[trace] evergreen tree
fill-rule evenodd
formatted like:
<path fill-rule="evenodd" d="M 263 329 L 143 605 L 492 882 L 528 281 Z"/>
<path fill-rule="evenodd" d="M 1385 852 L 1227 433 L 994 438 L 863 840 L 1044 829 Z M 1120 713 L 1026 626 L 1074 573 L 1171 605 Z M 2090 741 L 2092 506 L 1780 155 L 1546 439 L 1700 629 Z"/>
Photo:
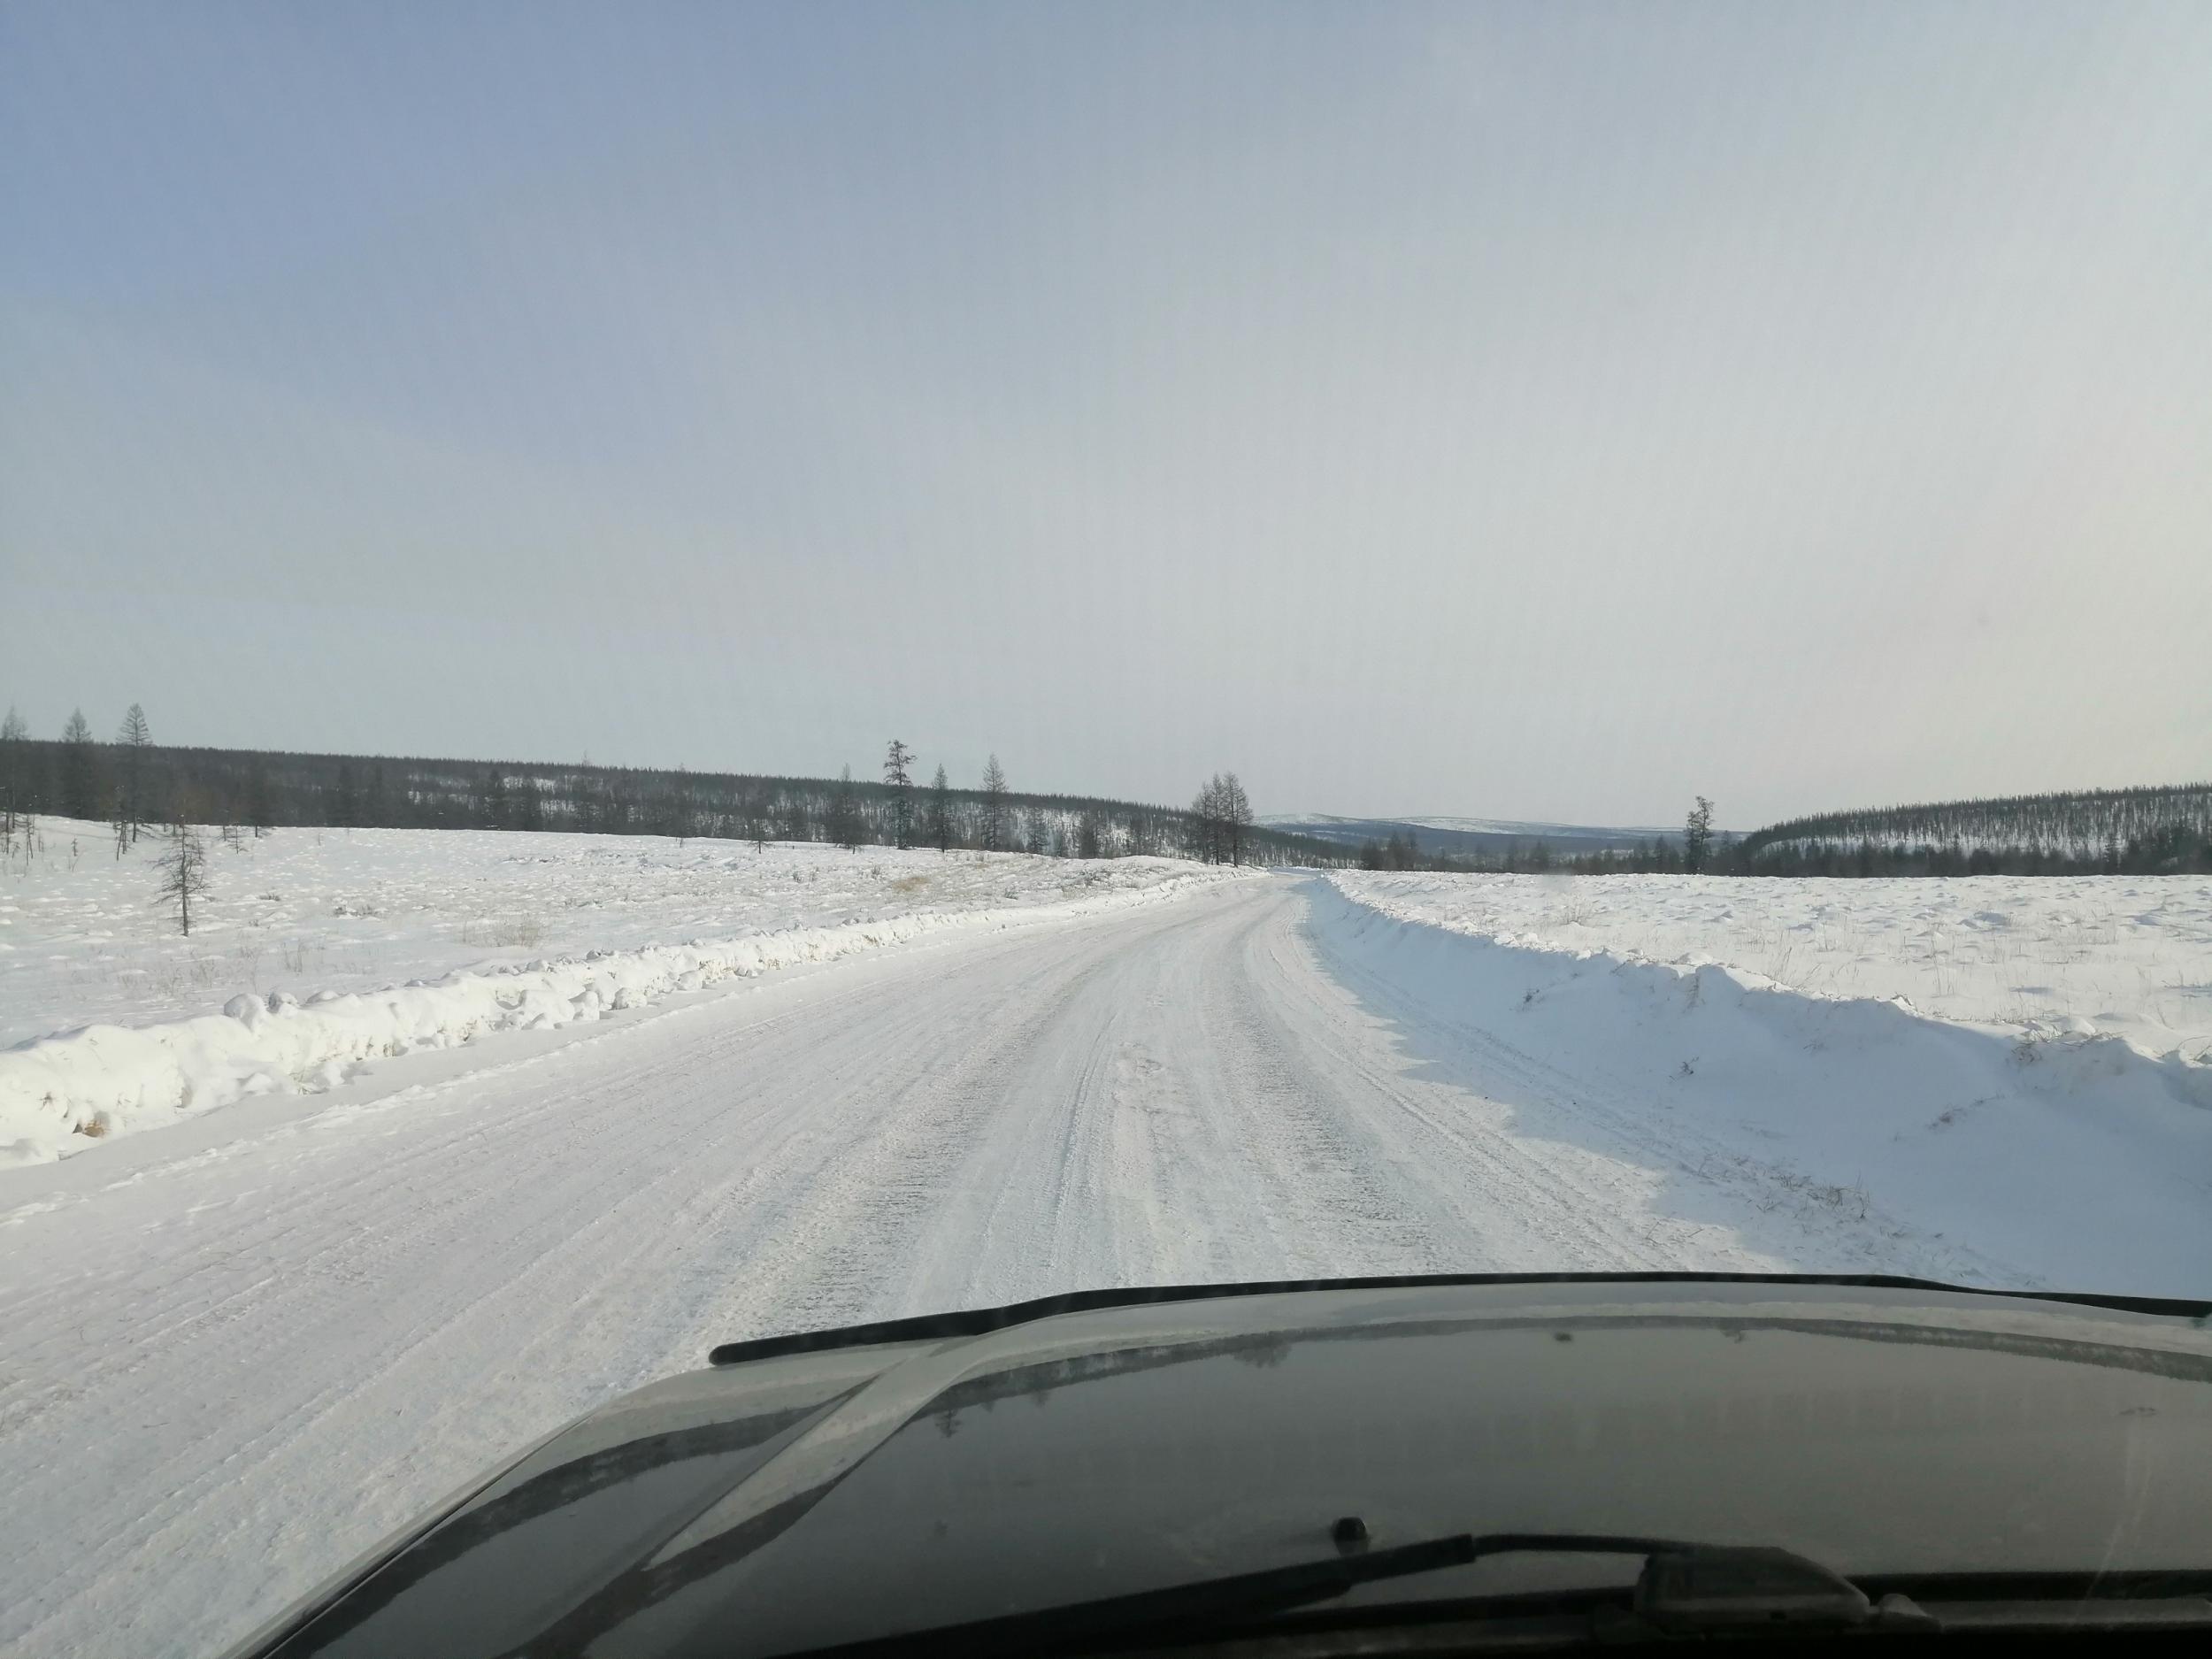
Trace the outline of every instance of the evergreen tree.
<path fill-rule="evenodd" d="M 1707 867 L 1712 838 L 1712 803 L 1700 795 L 1686 818 L 1683 847 L 1683 867 L 1688 873 L 1698 874 Z"/>
<path fill-rule="evenodd" d="M 690 773 L 680 768 L 675 780 L 666 794 L 659 813 L 663 833 L 678 841 L 680 847 L 697 831 L 698 807 Z"/>
<path fill-rule="evenodd" d="M 17 819 L 27 792 L 26 748 L 28 737 L 28 726 L 12 705 L 0 722 L 0 834 L 12 846 Z"/>
<path fill-rule="evenodd" d="M 100 814 L 101 797 L 98 759 L 91 731 L 81 710 L 73 710 L 62 733 L 61 785 L 63 815 L 87 820 Z"/>
<path fill-rule="evenodd" d="M 849 850 L 856 850 L 861 839 L 860 817 L 853 787 L 849 765 L 841 768 L 841 773 L 833 793 L 830 814 L 830 832 L 836 843 Z"/>
<path fill-rule="evenodd" d="M 952 819 L 949 781 L 945 767 L 941 764 L 936 769 L 931 787 L 927 814 L 927 829 L 929 837 L 941 853 L 949 851 L 952 837 Z"/>
<path fill-rule="evenodd" d="M 910 847 L 913 810 L 910 765 L 912 752 L 901 741 L 894 739 L 889 743 L 883 768 L 884 781 L 891 789 L 891 812 L 894 845 L 901 850 Z"/>
<path fill-rule="evenodd" d="M 809 805 L 805 798 L 795 790 L 785 792 L 779 799 L 780 823 L 780 839 L 793 842 L 808 842 L 813 839 Z"/>
<path fill-rule="evenodd" d="M 1004 772 L 995 754 L 988 756 L 981 783 L 982 803 L 982 844 L 987 850 L 1001 850 L 1006 846 L 1008 839 L 1008 786 Z"/>
<path fill-rule="evenodd" d="M 268 769 L 265 764 L 256 764 L 249 775 L 245 803 L 245 817 L 257 840 L 265 836 L 274 825 L 274 801 Z"/>
<path fill-rule="evenodd" d="M 359 808 L 359 798 L 352 766 L 347 763 L 340 763 L 334 781 L 326 794 L 326 819 L 330 827 L 351 827 L 357 823 Z"/>

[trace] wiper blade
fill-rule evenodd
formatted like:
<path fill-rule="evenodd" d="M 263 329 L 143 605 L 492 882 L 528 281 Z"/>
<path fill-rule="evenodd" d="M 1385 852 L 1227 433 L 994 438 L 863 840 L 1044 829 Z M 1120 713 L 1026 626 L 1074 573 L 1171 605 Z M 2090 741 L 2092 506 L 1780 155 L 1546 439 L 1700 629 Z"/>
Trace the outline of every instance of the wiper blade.
<path fill-rule="evenodd" d="M 1202 1627 L 1334 1598 L 1362 1584 L 1432 1571 L 1477 1560 L 1484 1540 L 1463 1532 L 1401 1546 L 926 1630 L 806 1652 L 810 1658 L 946 1649 L 984 1654 L 1060 1648 L 1111 1635 L 1120 1639 L 1155 1626 Z"/>
<path fill-rule="evenodd" d="M 1922 1598 L 1892 1591 L 1875 1600 L 1855 1584 L 1815 1561 L 1780 1548 L 1709 1544 L 1640 1536 L 1582 1533 L 1455 1534 L 1385 1549 L 1352 1549 L 1365 1529 L 1353 1524 L 1340 1556 L 816 1649 L 803 1659 L 873 1654 L 1077 1652 L 1201 1635 L 1338 1597 L 1363 1584 L 1421 1574 L 1509 1554 L 1636 1555 L 1644 1564 L 1625 1606 L 1595 1607 L 1562 1636 L 1566 1646 L 1768 1632 L 1914 1633 L 2119 1629 L 2212 1631 L 2212 1600 L 2193 1593 L 2141 1601 L 2098 1600 L 2069 1579 L 2062 1594 L 2032 1596 L 2032 1575 L 1998 1576 L 1994 1580 L 1912 1580 Z M 1461 1619 L 1485 1608 L 1512 1610 L 1524 1597 L 1385 1605 L 1364 1610 L 1383 1624 L 1418 1608 Z M 1949 1589 L 1975 1591 L 1973 1600 L 1930 1599 Z"/>
<path fill-rule="evenodd" d="M 972 1653 L 1065 1651 L 1168 1629 L 1186 1632 L 1285 1611 L 1335 1598 L 1364 1583 L 1425 1573 L 1505 1554 L 1623 1555 L 1646 1558 L 1635 1598 L 1635 1615 L 1670 1633 L 1711 1631 L 1745 1624 L 1847 1628 L 1880 1617 L 1858 1589 L 1817 1563 L 1781 1549 L 1708 1545 L 1637 1536 L 1579 1533 L 1461 1533 L 1397 1547 L 971 1622 L 809 1651 L 809 1658 L 943 1650 Z"/>

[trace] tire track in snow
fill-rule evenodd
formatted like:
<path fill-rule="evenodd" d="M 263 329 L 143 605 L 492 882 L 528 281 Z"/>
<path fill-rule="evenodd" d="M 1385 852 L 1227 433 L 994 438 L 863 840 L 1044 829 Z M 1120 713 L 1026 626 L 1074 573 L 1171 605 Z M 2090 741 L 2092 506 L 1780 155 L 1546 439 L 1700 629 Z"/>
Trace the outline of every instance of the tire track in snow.
<path fill-rule="evenodd" d="M 713 1340 L 1105 1285 L 1458 1268 L 1724 1264 L 1741 1253 L 1639 1231 L 1648 1175 L 1580 1148 L 1514 1135 L 1510 1113 L 1416 1062 L 1315 956 L 1295 886 L 1238 882 L 1122 913 L 869 956 L 609 1025 L 550 1053 L 242 1133 L 223 1146 L 77 1193 L 68 1203 L 18 1209 L 0 1278 L 0 1644 L 27 1651 L 201 1652 L 219 1646 L 480 1468 L 614 1391 L 700 1363 Z"/>
<path fill-rule="evenodd" d="M 1304 933 L 1325 972 L 1420 1035 L 1425 1047 L 1446 1051 L 1445 1064 L 1467 1094 L 1523 1102 L 1510 1110 L 1521 1133 L 1508 1139 L 1517 1148 L 1544 1136 L 1547 1118 L 1572 1124 L 1577 1141 L 1612 1167 L 1671 1173 L 1686 1185 L 1728 1195 L 1727 1208 L 1739 1216 L 1773 1213 L 1804 1181 L 1786 1165 L 1752 1158 L 1740 1144 L 1709 1134 L 1651 1093 L 1632 1098 L 1588 1070 L 1574 1076 L 1517 1047 L 1494 1024 L 1471 1019 L 1412 985 L 1369 968 L 1338 941 L 1326 926 L 1309 926 Z M 2012 1283 L 2021 1276 L 2008 1265 L 1955 1243 L 1937 1241 L 1869 1206 L 1864 1216 L 1848 1216 L 1801 1203 L 1764 1231 L 1786 1239 L 1792 1256 L 1782 1261 L 1737 1244 L 1738 1271 L 1784 1271 L 1810 1263 L 1825 1270 L 1918 1273 L 1964 1282 Z M 1629 1206 L 1640 1216 L 1636 1227 L 1612 1230 L 1622 1252 L 1651 1254 L 1653 1267 L 1709 1255 L 1731 1230 L 1720 1222 L 1696 1223 L 1655 1210 L 1648 1202 Z M 1478 1157 L 1485 1155 L 1459 1124 L 1417 1105 L 1442 1136 Z M 1345 902 L 1321 889 L 1321 902 L 1339 906 Z M 1699 1260 L 1697 1265 L 1725 1266 L 1725 1261 Z"/>

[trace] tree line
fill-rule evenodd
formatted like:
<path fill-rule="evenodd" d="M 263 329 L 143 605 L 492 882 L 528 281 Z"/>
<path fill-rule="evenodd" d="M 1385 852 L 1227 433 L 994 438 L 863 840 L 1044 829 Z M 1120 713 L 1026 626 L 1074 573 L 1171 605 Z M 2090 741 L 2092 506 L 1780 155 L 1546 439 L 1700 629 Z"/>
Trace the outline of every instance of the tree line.
<path fill-rule="evenodd" d="M 1409 829 L 1380 840 L 1371 838 L 1358 845 L 1354 860 L 1360 868 L 1373 871 L 1416 871 L 1455 873 L 1571 874 L 1575 875 L 1715 873 L 1745 874 L 1758 873 L 1740 864 L 1733 838 L 1720 836 L 1694 853 L 1683 839 L 1663 836 L 1647 837 L 1632 847 L 1571 852 L 1540 837 L 1514 841 L 1494 853 L 1452 853 L 1422 847 L 1417 832 Z"/>
<path fill-rule="evenodd" d="M 1837 876 L 2052 875 L 2212 872 L 2212 783 L 2057 793 L 1847 810 L 1783 821 L 1743 838 L 1741 856 L 1755 873 Z"/>
<path fill-rule="evenodd" d="M 877 777 L 826 779 L 595 765 L 165 747 L 154 743 L 145 712 L 135 706 L 111 741 L 99 741 L 80 711 L 56 741 L 32 738 L 12 709 L 0 729 L 0 832 L 12 836 L 19 818 L 36 813 L 111 823 L 126 846 L 149 826 L 187 820 L 251 831 L 282 826 L 441 828 L 595 833 L 1014 851 L 1062 856 L 1175 856 L 1235 863 L 1337 864 L 1349 861 L 1346 848 L 1256 826 L 1246 792 L 1232 772 L 1212 778 L 1189 810 L 1101 797 L 1017 792 L 995 755 L 972 785 L 954 786 L 941 764 L 926 784 L 914 749 L 893 739 Z"/>
<path fill-rule="evenodd" d="M 58 741 L 34 739 L 13 708 L 0 723 L 0 848 L 14 845 L 22 819 L 36 813 L 108 823 L 119 851 L 157 826 L 173 837 L 182 824 L 261 831 L 280 826 L 564 831 L 1018 851 L 1056 856 L 1179 856 L 1215 862 L 1471 872 L 1663 873 L 1844 877 L 2212 872 L 2212 784 L 2076 792 L 1861 810 L 1786 820 L 1737 840 L 1713 831 L 1711 802 L 1699 796 L 1678 836 L 1654 836 L 1632 848 L 1571 853 L 1537 838 L 1493 855 L 1432 853 L 1411 831 L 1355 848 L 1256 825 L 1248 795 L 1233 772 L 1215 773 L 1182 810 L 1101 797 L 1016 793 L 995 755 L 972 787 L 954 787 L 941 764 L 925 785 L 914 749 L 893 739 L 877 777 L 824 779 L 548 764 L 159 747 L 143 709 L 134 703 L 110 741 L 98 741 L 81 711 L 73 712 Z"/>
<path fill-rule="evenodd" d="M 1356 860 L 1362 869 L 1476 872 L 1603 874 L 1700 873 L 1748 877 L 1901 878 L 1966 876 L 2212 873 L 2212 785 L 2190 785 L 2047 795 L 1865 810 L 1786 821 L 1736 839 L 1713 830 L 1711 801 L 1697 796 L 1679 837 L 1652 836 L 1630 848 L 1567 854 L 1540 840 L 1514 844 L 1496 855 L 1448 854 L 1423 849 L 1412 830 L 1359 846 Z"/>

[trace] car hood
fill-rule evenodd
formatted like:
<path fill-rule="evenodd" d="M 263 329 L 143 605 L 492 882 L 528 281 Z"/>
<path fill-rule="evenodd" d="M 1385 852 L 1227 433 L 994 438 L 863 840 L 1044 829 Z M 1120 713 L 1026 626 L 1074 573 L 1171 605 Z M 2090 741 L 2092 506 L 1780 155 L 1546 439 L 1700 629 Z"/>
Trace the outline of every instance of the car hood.
<path fill-rule="evenodd" d="M 1357 1514 L 1379 1546 L 1465 1531 L 1632 1533 L 1787 1548 L 1854 1577 L 2212 1567 L 2212 1331 L 2180 1305 L 2109 1307 L 1892 1283 L 1597 1280 L 1401 1281 L 964 1317 L 718 1349 L 718 1364 L 626 1395 L 583 1417 L 281 1618 L 242 1654 L 772 1655 L 1324 1557 L 1335 1518 Z M 1608 1580 L 1615 1567 L 1554 1561 L 1485 1563 L 1363 1594 L 1466 1594 Z"/>

